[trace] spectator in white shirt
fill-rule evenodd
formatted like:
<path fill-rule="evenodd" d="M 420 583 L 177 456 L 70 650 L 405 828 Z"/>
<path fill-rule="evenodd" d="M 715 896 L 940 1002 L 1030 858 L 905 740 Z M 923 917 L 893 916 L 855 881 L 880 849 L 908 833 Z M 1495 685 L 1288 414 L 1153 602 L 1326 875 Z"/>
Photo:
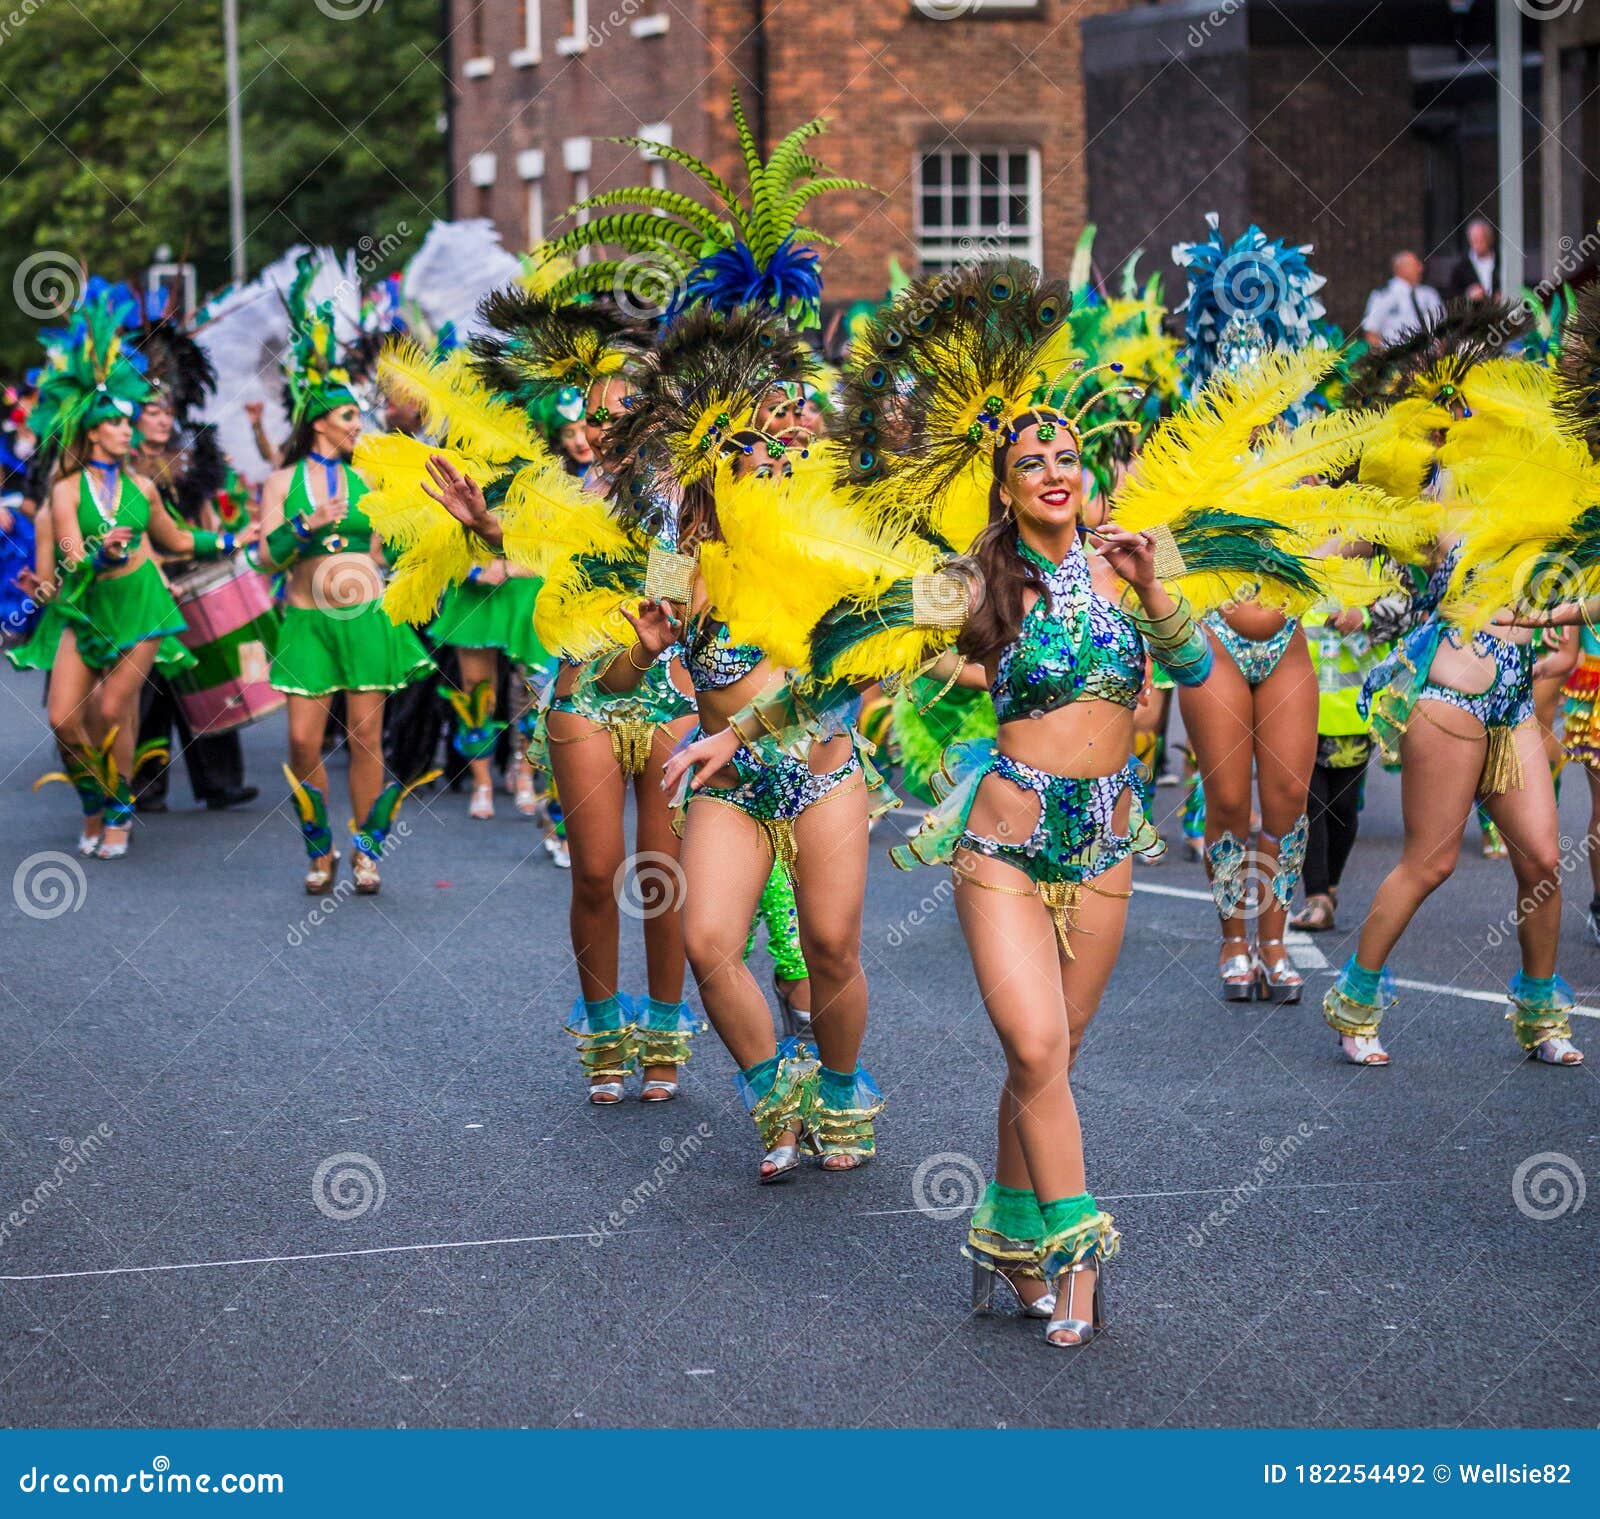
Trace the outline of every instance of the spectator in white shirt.
<path fill-rule="evenodd" d="M 1414 251 L 1404 250 L 1396 254 L 1392 261 L 1393 276 L 1387 284 L 1371 293 L 1363 318 L 1362 325 L 1367 342 L 1373 346 L 1388 345 L 1422 327 L 1443 311 L 1443 302 L 1437 290 L 1424 282 L 1424 263 Z"/>

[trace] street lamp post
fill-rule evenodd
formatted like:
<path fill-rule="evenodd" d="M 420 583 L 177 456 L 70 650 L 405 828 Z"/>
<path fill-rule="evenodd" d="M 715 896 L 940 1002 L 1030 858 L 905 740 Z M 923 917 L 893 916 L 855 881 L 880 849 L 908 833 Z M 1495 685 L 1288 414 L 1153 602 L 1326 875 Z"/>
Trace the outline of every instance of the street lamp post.
<path fill-rule="evenodd" d="M 230 192 L 231 277 L 235 283 L 242 284 L 247 276 L 244 223 L 241 104 L 238 53 L 238 23 L 237 0 L 223 0 L 227 102 L 227 119 Z"/>

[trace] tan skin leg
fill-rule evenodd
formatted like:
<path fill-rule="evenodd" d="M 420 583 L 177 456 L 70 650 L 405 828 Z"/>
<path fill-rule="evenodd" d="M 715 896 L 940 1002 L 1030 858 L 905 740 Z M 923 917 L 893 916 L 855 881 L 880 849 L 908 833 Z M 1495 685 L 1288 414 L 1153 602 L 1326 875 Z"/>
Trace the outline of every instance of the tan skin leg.
<path fill-rule="evenodd" d="M 346 692 L 346 718 L 351 814 L 358 824 L 366 817 L 386 783 L 382 737 L 386 692 Z"/>
<path fill-rule="evenodd" d="M 458 648 L 457 653 L 463 688 L 469 692 L 481 682 L 488 682 L 493 687 L 496 683 L 498 651 L 494 649 L 478 649 Z M 487 757 L 469 762 L 474 788 L 492 788 L 492 759 Z"/>
<path fill-rule="evenodd" d="M 1213 671 L 1203 685 L 1179 688 L 1179 703 L 1189 741 L 1201 772 L 1206 801 L 1205 844 L 1209 848 L 1228 832 L 1246 846 L 1249 842 L 1255 723 L 1251 688 L 1213 633 L 1207 630 L 1213 653 Z M 1221 921 L 1223 939 L 1218 962 L 1247 951 L 1247 922 L 1243 910 Z"/>
<path fill-rule="evenodd" d="M 332 697 L 327 695 L 314 697 L 290 694 L 287 698 L 289 749 L 289 767 L 298 780 L 316 787 L 326 800 L 328 796 L 328 785 L 322 754 L 322 748 Z M 331 865 L 331 854 L 319 857 L 312 863 L 313 867 L 325 869 Z"/>
<path fill-rule="evenodd" d="M 1523 969 L 1528 976 L 1545 979 L 1555 973 L 1561 914 L 1559 824 L 1554 786 L 1545 761 L 1546 751 L 1538 721 L 1523 724 L 1513 735 L 1524 772 L 1524 787 L 1485 798 L 1486 809 L 1501 832 L 1517 884 L 1517 929 Z"/>
<path fill-rule="evenodd" d="M 668 799 L 662 788 L 662 769 L 678 739 L 693 725 L 693 719 L 687 718 L 656 732 L 647 766 L 634 781 L 636 829 L 635 852 L 680 860 L 681 842 L 673 829 Z M 681 909 L 676 896 L 670 896 L 667 909 L 652 913 L 642 921 L 649 996 L 670 1004 L 682 1001 L 685 975 L 685 954 Z M 645 1080 L 674 1080 L 676 1066 L 646 1066 L 641 1073 Z"/>
<path fill-rule="evenodd" d="M 1384 966 L 1421 903 L 1451 876 L 1458 859 L 1463 829 L 1472 811 L 1486 746 L 1484 727 L 1468 714 L 1446 703 L 1428 699 L 1420 700 L 1401 745 L 1403 842 L 1401 857 L 1377 889 L 1356 946 L 1358 964 L 1373 971 Z"/>
<path fill-rule="evenodd" d="M 776 1056 L 777 1044 L 769 1007 L 744 958 L 747 927 L 771 869 L 772 855 L 759 824 L 734 807 L 703 796 L 689 806 L 681 859 L 687 885 L 682 921 L 683 942 L 709 1021 L 738 1067 L 745 1069 Z M 763 1160 L 760 1174 L 769 1176 L 776 1167 Z"/>
<path fill-rule="evenodd" d="M 1085 890 L 1071 939 L 1074 959 L 1062 957 L 1051 918 L 1037 897 L 1015 897 L 961 881 L 956 888 L 956 907 L 986 1006 L 1001 1041 L 1008 1072 L 1000 1103 L 996 1176 L 1001 1185 L 1033 1191 L 1044 1202 L 1086 1191 L 1081 1132 L 1069 1080 L 1070 1067 L 1108 982 L 1120 950 L 1127 917 L 1127 899 Z M 958 858 L 978 879 L 1018 889 L 1028 884 L 1020 870 L 965 852 Z M 1063 1317 L 1089 1318 L 1096 1271 L 1091 1269 L 1070 1278 L 1074 1300 L 1057 1308 Z M 1127 892 L 1132 884 L 1132 862 L 1126 861 L 1094 882 L 1104 892 Z M 1015 1283 L 1024 1302 L 1034 1302 L 1049 1289 L 1044 1283 L 1019 1277 Z M 1076 1343 L 1071 1331 L 1059 1331 L 1059 1343 Z"/>
<path fill-rule="evenodd" d="M 101 736 L 115 727 L 117 731 L 112 750 L 118 773 L 122 778 L 130 778 L 137 738 L 139 698 L 142 688 L 154 665 L 159 640 L 146 639 L 121 655 L 113 666 L 101 675 L 95 688 L 94 699 L 98 709 L 96 725 Z M 107 845 L 125 842 L 130 829 L 106 827 L 102 832 Z"/>
<path fill-rule="evenodd" d="M 1591 810 L 1587 836 L 1588 858 L 1594 897 L 1600 898 L 1600 773 L 1587 765 L 1583 767 L 1591 799 Z"/>
<path fill-rule="evenodd" d="M 867 1023 L 868 989 L 860 957 L 861 932 L 869 859 L 868 825 L 871 802 L 863 779 L 856 777 L 844 782 L 842 788 L 805 811 L 794 823 L 796 854 L 794 880 L 800 942 L 810 975 L 812 994 L 812 1029 L 822 1064 L 837 1072 L 855 1071 Z M 812 769 L 823 772 L 844 762 L 847 741 L 840 740 L 822 747 Z M 849 1155 L 824 1156 L 823 1169 L 838 1171 L 853 1169 L 860 1161 Z"/>
<path fill-rule="evenodd" d="M 1275 872 L 1279 842 L 1305 813 L 1317 745 L 1318 692 L 1315 673 L 1304 638 L 1297 633 L 1272 673 L 1253 690 L 1255 770 L 1260 804 L 1262 836 L 1259 845 L 1263 874 Z M 1264 964 L 1274 970 L 1288 958 L 1282 943 L 1287 913 L 1268 892 L 1257 922 L 1258 941 L 1278 941 L 1260 953 Z"/>
<path fill-rule="evenodd" d="M 624 802 L 627 779 L 613 754 L 605 728 L 573 713 L 554 712 L 547 717 L 552 774 L 563 803 L 572 868 L 572 892 L 569 923 L 583 999 L 600 1002 L 618 994 L 620 921 L 615 881 L 625 862 Z M 678 860 L 680 844 L 672 831 L 665 798 L 660 788 L 661 769 L 675 739 L 658 731 L 646 770 L 635 782 L 638 852 L 656 852 Z M 680 912 L 674 908 L 644 920 L 644 933 L 650 994 L 662 1001 L 681 1001 L 683 985 L 683 941 Z M 647 1067 L 646 1079 L 672 1079 L 675 1067 Z"/>
<path fill-rule="evenodd" d="M 48 719 L 59 750 L 64 758 L 81 751 L 99 736 L 95 694 L 95 676 L 78 654 L 72 629 L 63 631 L 51 671 L 48 708 Z M 92 838 L 99 837 L 101 830 L 100 815 L 84 818 L 83 833 Z"/>

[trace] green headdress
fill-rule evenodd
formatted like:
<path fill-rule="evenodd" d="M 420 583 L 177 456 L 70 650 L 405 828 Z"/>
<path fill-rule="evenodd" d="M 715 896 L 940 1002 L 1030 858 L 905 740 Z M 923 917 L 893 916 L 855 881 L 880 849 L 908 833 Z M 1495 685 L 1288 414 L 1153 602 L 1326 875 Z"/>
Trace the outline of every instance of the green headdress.
<path fill-rule="evenodd" d="M 29 424 L 42 442 L 69 448 L 97 424 L 118 418 L 133 420 L 152 390 L 143 373 L 145 359 L 125 342 L 125 312 L 107 291 L 99 291 L 76 315 L 63 343 L 55 333 L 44 336 L 50 361 L 41 377 L 39 397 Z"/>
<path fill-rule="evenodd" d="M 286 298 L 290 328 L 290 347 L 285 357 L 292 422 L 296 425 L 319 418 L 341 406 L 356 403 L 348 372 L 340 362 L 332 299 L 313 303 L 312 288 L 318 266 L 315 257 L 307 252 L 297 259 L 296 274 Z"/>
<path fill-rule="evenodd" d="M 617 189 L 589 197 L 572 210 L 589 217 L 551 244 L 558 256 L 609 245 L 622 254 L 577 266 L 556 284 L 551 297 L 559 303 L 582 293 L 610 293 L 625 310 L 663 311 L 667 321 L 693 306 L 706 305 L 725 314 L 745 304 L 770 308 L 802 328 L 816 325 L 822 285 L 814 245 L 833 241 L 798 221 L 811 199 L 828 192 L 872 189 L 863 181 L 827 175 L 805 145 L 827 125 L 819 116 L 792 130 L 764 162 L 736 91 L 732 95 L 732 114 L 748 178 L 748 203 L 708 164 L 681 149 L 638 137 L 612 138 L 690 171 L 711 193 L 711 204 L 679 192 L 648 186 Z"/>

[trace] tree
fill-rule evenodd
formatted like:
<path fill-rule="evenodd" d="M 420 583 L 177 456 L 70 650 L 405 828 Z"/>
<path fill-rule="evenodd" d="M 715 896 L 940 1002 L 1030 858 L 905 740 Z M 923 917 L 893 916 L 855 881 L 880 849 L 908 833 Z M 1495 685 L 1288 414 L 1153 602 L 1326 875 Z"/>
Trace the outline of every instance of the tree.
<path fill-rule="evenodd" d="M 0 366 L 15 371 L 38 362 L 34 336 L 71 265 L 111 278 L 137 280 L 162 244 L 196 263 L 202 292 L 226 285 L 230 267 L 222 0 L 74 0 L 14 0 L 15 9 L 0 15 L 0 171 L 7 235 L 0 249 Z M 445 103 L 445 52 L 436 0 L 241 0 L 240 75 L 244 126 L 247 260 L 254 271 L 297 241 L 361 248 L 373 279 L 397 266 L 443 209 L 447 167 L 437 121 Z"/>

